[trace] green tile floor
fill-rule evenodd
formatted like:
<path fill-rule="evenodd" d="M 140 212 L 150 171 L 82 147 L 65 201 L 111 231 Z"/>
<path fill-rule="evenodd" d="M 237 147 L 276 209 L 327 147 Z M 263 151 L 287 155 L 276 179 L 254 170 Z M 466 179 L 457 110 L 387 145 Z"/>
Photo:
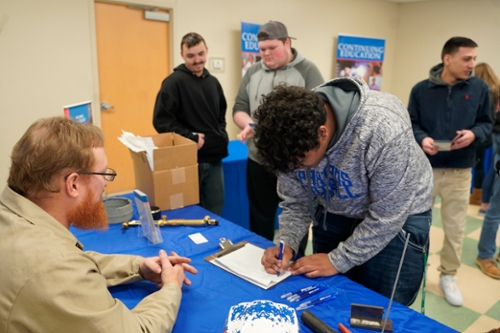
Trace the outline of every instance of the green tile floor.
<path fill-rule="evenodd" d="M 477 255 L 477 246 L 480 234 L 483 218 L 477 214 L 479 207 L 474 205 L 469 205 L 467 221 L 461 259 L 462 264 L 457 275 L 457 284 L 464 298 L 464 305 L 460 307 L 453 307 L 444 300 L 442 292 L 439 288 L 439 273 L 436 269 L 439 265 L 439 256 L 444 236 L 441 221 L 440 203 L 438 201 L 433 209 L 433 220 L 431 230 L 431 244 L 428 262 L 426 304 L 425 305 L 425 314 L 434 319 L 461 332 L 471 333 L 476 332 L 486 332 L 493 328 L 500 328 L 500 280 L 496 280 L 486 276 L 479 270 L 475 263 L 475 259 Z M 418 298 L 410 308 L 420 312 L 421 304 L 421 292 Z M 500 238 L 497 234 L 497 244 L 500 244 Z"/>
<path fill-rule="evenodd" d="M 457 275 L 457 284 L 464 298 L 464 305 L 460 307 L 451 306 L 444 300 L 442 292 L 439 288 L 439 273 L 436 269 L 439 265 L 439 254 L 444 236 L 441 222 L 440 205 L 438 201 L 433 209 L 433 221 L 431 229 L 431 242 L 428 260 L 425 306 L 425 315 L 438 321 L 460 332 L 469 333 L 477 333 L 486 332 L 493 328 L 500 328 L 500 280 L 496 280 L 486 276 L 478 269 L 474 262 L 477 255 L 477 247 L 483 218 L 477 214 L 478 206 L 469 205 L 466 229 L 461 260 L 462 264 Z M 417 299 L 410 308 L 420 312 L 422 292 L 420 292 Z M 312 253 L 311 241 L 309 241 L 306 254 Z M 500 244 L 500 232 L 497 236 L 497 244 Z"/>

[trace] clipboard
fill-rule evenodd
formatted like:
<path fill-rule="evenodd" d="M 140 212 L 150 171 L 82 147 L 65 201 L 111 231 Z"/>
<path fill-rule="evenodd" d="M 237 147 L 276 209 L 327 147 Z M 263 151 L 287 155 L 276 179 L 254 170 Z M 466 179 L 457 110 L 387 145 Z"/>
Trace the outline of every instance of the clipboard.
<path fill-rule="evenodd" d="M 214 259 L 219 258 L 225 255 L 237 250 L 241 248 L 246 244 L 248 243 L 247 241 L 243 241 L 236 244 L 233 244 L 231 240 L 227 240 L 224 238 L 220 238 L 220 242 L 219 245 L 221 249 L 221 250 L 205 258 L 206 261 L 210 262 Z"/>
<path fill-rule="evenodd" d="M 221 237 L 219 246 L 221 250 L 205 258 L 205 260 L 224 270 L 257 286 L 267 290 L 268 289 L 288 278 L 291 274 L 289 271 L 284 271 L 282 275 L 278 276 L 274 274 L 267 273 L 261 263 L 262 256 L 265 250 L 262 248 L 248 242 L 244 241 L 234 244 L 229 240 Z"/>

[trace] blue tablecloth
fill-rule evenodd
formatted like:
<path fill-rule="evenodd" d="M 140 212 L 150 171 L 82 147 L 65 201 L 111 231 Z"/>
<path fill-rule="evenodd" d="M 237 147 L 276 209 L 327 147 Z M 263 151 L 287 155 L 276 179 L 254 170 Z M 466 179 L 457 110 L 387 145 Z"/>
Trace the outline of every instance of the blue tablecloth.
<path fill-rule="evenodd" d="M 223 209 L 221 213 L 222 217 L 249 230 L 249 205 L 246 184 L 246 169 L 247 165 L 248 149 L 246 145 L 237 140 L 229 141 L 228 147 L 229 155 L 223 159 L 224 185 L 225 196 Z"/>
<path fill-rule="evenodd" d="M 494 156 L 493 147 L 491 146 L 486 149 L 482 160 L 483 164 L 483 169 L 484 175 L 486 175 L 491 167 L 493 167 L 493 160 Z M 475 183 L 474 184 L 475 172 L 475 168 L 472 168 L 472 170 L 471 192 L 474 187 L 479 188 L 483 185 L 481 184 L 480 183 L 477 187 Z"/>
<path fill-rule="evenodd" d="M 228 147 L 229 155 L 223 160 L 225 200 L 221 216 L 226 219 L 249 230 L 249 205 L 246 182 L 246 174 L 248 154 L 248 148 L 238 140 L 229 141 Z M 275 222 L 276 230 L 278 227 L 278 216 L 281 212 L 281 208 L 278 207 Z"/>
<path fill-rule="evenodd" d="M 236 243 L 245 240 L 265 248 L 274 245 L 267 240 L 251 232 L 220 217 L 218 227 L 162 227 L 163 244 L 149 245 L 146 238 L 138 236 L 138 228 L 121 229 L 121 225 L 111 225 L 106 232 L 92 231 L 82 231 L 72 228 L 71 230 L 87 249 L 110 254 L 115 253 L 148 256 L 155 256 L 161 248 L 168 252 L 175 251 L 180 255 L 190 257 L 200 274 L 188 277 L 192 280 L 192 287 L 184 286 L 182 302 L 173 333 L 206 333 L 223 332 L 224 324 L 231 306 L 240 302 L 251 301 L 260 299 L 295 305 L 280 298 L 282 294 L 308 286 L 314 283 L 324 283 L 330 286 L 329 290 L 322 293 L 339 292 L 336 300 L 308 309 L 313 313 L 335 329 L 340 322 L 349 327 L 350 307 L 352 302 L 387 307 L 389 300 L 340 275 L 327 278 L 309 279 L 303 276 L 293 276 L 268 290 L 264 290 L 229 273 L 203 259 L 219 250 L 219 238 L 224 237 Z M 390 315 L 395 332 L 457 332 L 452 329 L 397 303 L 393 303 Z M 109 288 L 112 295 L 122 301 L 128 308 L 132 308 L 144 297 L 157 290 L 155 284 L 145 281 L 132 284 Z M 191 206 L 166 212 L 168 218 L 176 218 L 199 219 L 210 214 L 199 206 Z M 187 236 L 199 232 L 207 239 L 208 243 L 197 245 Z M 372 332 L 363 329 L 351 328 L 352 333 Z M 312 332 L 301 322 L 302 333 Z"/>

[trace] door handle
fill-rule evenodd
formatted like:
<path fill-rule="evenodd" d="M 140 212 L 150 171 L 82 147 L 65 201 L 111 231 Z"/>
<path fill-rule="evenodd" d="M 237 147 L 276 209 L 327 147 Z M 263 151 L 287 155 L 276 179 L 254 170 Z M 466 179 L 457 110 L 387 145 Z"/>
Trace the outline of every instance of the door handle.
<path fill-rule="evenodd" d="M 101 102 L 100 107 L 101 111 L 106 111 L 114 109 L 114 106 L 111 105 L 105 102 Z"/>

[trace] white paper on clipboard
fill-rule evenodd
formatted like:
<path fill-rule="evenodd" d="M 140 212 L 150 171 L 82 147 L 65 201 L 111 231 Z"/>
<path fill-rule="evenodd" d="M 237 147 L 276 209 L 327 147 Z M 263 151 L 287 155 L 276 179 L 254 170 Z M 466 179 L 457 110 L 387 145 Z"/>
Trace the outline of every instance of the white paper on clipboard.
<path fill-rule="evenodd" d="M 264 249 L 261 248 L 249 243 L 241 248 L 223 256 L 212 260 L 210 262 L 215 265 L 247 281 L 264 289 L 268 289 L 292 275 L 290 271 L 285 271 L 279 277 L 275 274 L 267 273 L 261 263 L 261 259 L 264 253 Z"/>

